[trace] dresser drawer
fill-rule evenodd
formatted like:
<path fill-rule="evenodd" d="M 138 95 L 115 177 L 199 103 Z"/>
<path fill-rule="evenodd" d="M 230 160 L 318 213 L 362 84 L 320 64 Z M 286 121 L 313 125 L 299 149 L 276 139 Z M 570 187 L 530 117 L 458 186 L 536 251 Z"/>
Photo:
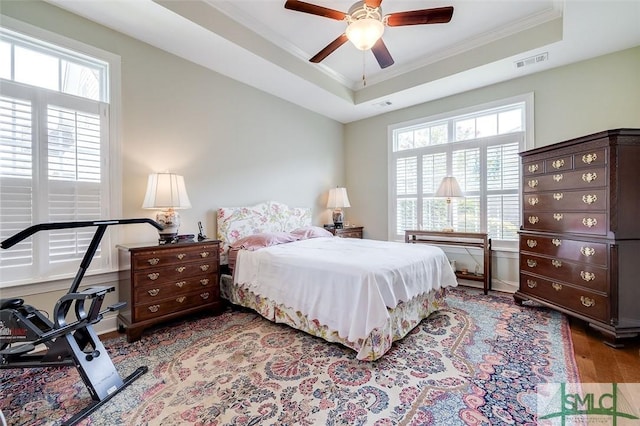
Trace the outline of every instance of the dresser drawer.
<path fill-rule="evenodd" d="M 520 237 L 520 251 L 546 255 L 551 257 L 597 265 L 607 267 L 609 263 L 608 245 L 603 243 L 598 243 L 576 240 L 566 239 L 566 237 L 553 237 L 522 234 Z"/>
<path fill-rule="evenodd" d="M 544 161 L 540 160 L 541 161 L 537 161 L 523 164 L 523 174 L 525 177 L 528 176 L 540 175 L 545 173 L 545 165 Z"/>
<path fill-rule="evenodd" d="M 529 230 L 535 230 L 555 232 L 566 232 L 593 235 L 606 236 L 608 225 L 606 220 L 607 218 L 605 213 L 593 213 L 587 212 L 583 213 L 549 212 L 525 212 L 523 228 Z"/>
<path fill-rule="evenodd" d="M 165 315 L 183 311 L 187 309 L 193 308 L 212 303 L 218 300 L 217 289 L 203 289 L 198 292 L 181 295 L 177 295 L 171 298 L 161 300 L 144 305 L 139 305 L 134 307 L 134 315 L 135 321 L 143 321 L 164 316 Z"/>
<path fill-rule="evenodd" d="M 583 190 L 575 191 L 559 190 L 554 192 L 530 193 L 524 195 L 524 212 L 535 211 L 543 211 L 545 210 L 554 212 L 570 210 L 591 211 L 602 211 L 606 210 L 607 204 L 607 189 L 596 189 L 592 190 Z"/>
<path fill-rule="evenodd" d="M 525 253 L 520 253 L 520 271 L 537 274 L 553 280 L 564 282 L 587 288 L 594 291 L 605 293 L 609 293 L 608 272 L 607 268 L 600 267 L 593 265 L 578 263 L 556 258 L 548 258 Z"/>
<path fill-rule="evenodd" d="M 581 314 L 604 322 L 608 322 L 610 317 L 609 306 L 610 301 L 607 296 L 591 292 L 586 289 L 574 287 L 543 278 L 520 273 L 520 291 L 524 294 L 530 294 L 546 300 L 551 303 Z"/>
<path fill-rule="evenodd" d="M 590 190 L 594 188 L 598 188 L 607 187 L 607 168 L 593 168 L 566 172 L 560 172 L 532 177 L 528 177 L 524 179 L 523 189 L 525 193 L 533 192 L 554 191 L 577 189 L 585 189 Z"/>
<path fill-rule="evenodd" d="M 562 172 L 574 169 L 573 168 L 573 155 L 569 154 L 565 156 L 555 157 L 545 160 L 545 170 L 547 173 L 556 172 Z"/>
<path fill-rule="evenodd" d="M 133 269 L 157 268 L 167 265 L 173 265 L 177 263 L 198 260 L 215 258 L 217 254 L 213 245 L 204 245 L 200 246 L 188 246 L 176 248 L 152 251 L 145 251 L 132 254 Z"/>
<path fill-rule="evenodd" d="M 134 279 L 137 286 L 146 286 L 155 283 L 164 283 L 170 281 L 180 281 L 193 276 L 197 276 L 206 273 L 216 273 L 218 266 L 217 258 L 216 261 L 182 263 L 162 268 L 149 269 L 139 272 L 134 272 Z"/>
<path fill-rule="evenodd" d="M 216 278 L 218 276 L 213 274 L 208 276 L 204 276 L 188 277 L 180 280 L 154 284 L 147 286 L 139 286 L 134 288 L 134 300 L 137 305 L 141 305 L 151 303 L 155 301 L 168 298 L 182 295 L 206 288 L 212 288 L 217 283 Z"/>
<path fill-rule="evenodd" d="M 595 149 L 583 152 L 577 153 L 574 156 L 574 166 L 576 169 L 596 166 L 605 166 L 607 163 L 607 148 L 602 148 L 600 149 Z"/>

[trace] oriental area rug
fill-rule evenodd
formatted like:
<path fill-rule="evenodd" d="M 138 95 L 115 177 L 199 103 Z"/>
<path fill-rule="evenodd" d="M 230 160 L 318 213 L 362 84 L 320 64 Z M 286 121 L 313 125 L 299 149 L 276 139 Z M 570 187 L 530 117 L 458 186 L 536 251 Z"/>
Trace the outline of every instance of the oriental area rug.
<path fill-rule="evenodd" d="M 123 336 L 104 342 L 121 376 L 125 377 L 142 365 L 149 366 L 149 371 L 79 424 L 92 425 L 381 425 L 536 424 L 536 384 L 579 381 L 568 324 L 564 316 L 554 311 L 535 306 L 518 307 L 510 295 L 492 293 L 487 296 L 474 289 L 457 287 L 447 295 L 448 306 L 422 322 L 378 361 L 366 362 L 355 359 L 355 352 L 281 325 L 272 323 L 248 311 L 231 309 L 218 316 L 204 316 L 148 330 L 140 341 L 128 344 Z M 46 369 L 2 370 L 0 407 L 9 425 L 59 425 L 92 401 L 75 368 L 50 368 Z"/>

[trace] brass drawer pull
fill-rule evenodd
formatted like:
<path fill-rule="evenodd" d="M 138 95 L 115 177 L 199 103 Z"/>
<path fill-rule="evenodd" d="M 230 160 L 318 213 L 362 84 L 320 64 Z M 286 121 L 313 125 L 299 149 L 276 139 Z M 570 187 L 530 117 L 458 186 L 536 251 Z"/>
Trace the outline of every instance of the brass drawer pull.
<path fill-rule="evenodd" d="M 160 259 L 158 258 L 151 258 L 146 261 L 151 265 L 156 265 L 158 264 Z"/>
<path fill-rule="evenodd" d="M 159 278 L 160 274 L 158 273 L 150 273 L 146 276 L 151 280 L 155 280 Z"/>
<path fill-rule="evenodd" d="M 161 305 L 152 305 L 148 307 L 148 310 L 153 313 L 157 312 L 159 310 L 160 306 Z"/>
<path fill-rule="evenodd" d="M 580 251 L 582 254 L 583 255 L 589 257 L 589 256 L 593 256 L 595 253 L 595 249 L 590 247 L 581 247 Z"/>
<path fill-rule="evenodd" d="M 209 279 L 207 278 L 203 279 L 200 280 L 201 285 L 205 286 L 209 283 Z"/>
<path fill-rule="evenodd" d="M 584 203 L 589 205 L 592 204 L 597 201 L 597 197 L 595 194 L 591 195 L 592 194 L 587 194 L 582 196 L 582 200 Z"/>
<path fill-rule="evenodd" d="M 530 224 L 535 224 L 539 222 L 539 218 L 536 216 L 530 216 L 529 215 L 528 220 Z"/>
<path fill-rule="evenodd" d="M 537 240 L 528 239 L 527 242 L 528 247 L 533 248 L 537 246 Z"/>
<path fill-rule="evenodd" d="M 178 253 L 176 257 L 180 260 L 184 259 L 186 256 L 186 254 L 182 253 L 179 254 Z"/>
<path fill-rule="evenodd" d="M 534 206 L 539 203 L 539 198 L 537 197 L 529 197 L 528 199 L 528 203 L 532 206 Z"/>
<path fill-rule="evenodd" d="M 528 166 L 528 170 L 530 173 L 534 173 L 534 172 L 538 171 L 539 167 L 539 165 L 537 164 L 532 164 Z"/>
<path fill-rule="evenodd" d="M 531 268 L 533 268 L 537 266 L 537 262 L 536 261 L 531 259 L 527 259 L 527 265 Z"/>
<path fill-rule="evenodd" d="M 558 291 L 562 290 L 562 286 L 563 287 L 561 284 L 557 283 L 553 282 L 555 283 L 552 283 L 552 286 L 554 290 Z"/>
<path fill-rule="evenodd" d="M 150 289 L 149 291 L 148 289 L 148 294 L 153 297 L 158 295 L 160 291 L 159 289 Z"/>
<path fill-rule="evenodd" d="M 595 300 L 591 298 L 583 296 L 581 296 L 580 299 L 581 303 L 586 307 L 591 307 L 595 305 Z"/>
<path fill-rule="evenodd" d="M 534 188 L 538 186 L 538 182 L 539 183 L 537 179 L 533 179 L 528 181 L 528 185 L 530 188 Z"/>
<path fill-rule="evenodd" d="M 209 256 L 209 252 L 201 252 L 200 254 L 201 258 L 205 258 Z"/>
<path fill-rule="evenodd" d="M 597 173 L 593 172 L 595 173 L 584 173 L 582 176 L 582 180 L 588 183 L 590 183 L 596 180 L 597 178 Z"/>
<path fill-rule="evenodd" d="M 563 242 L 559 239 L 552 239 L 552 244 L 556 246 L 557 247 L 559 247 L 562 243 Z"/>
<path fill-rule="evenodd" d="M 559 221 L 563 219 L 563 214 L 561 213 L 555 213 L 553 216 L 553 218 L 557 221 Z"/>
<path fill-rule="evenodd" d="M 553 175 L 553 180 L 557 182 L 560 182 L 563 178 L 563 174 L 556 174 L 558 175 Z"/>
<path fill-rule="evenodd" d="M 554 193 L 553 196 L 554 199 L 558 201 L 562 199 L 563 197 L 563 193 Z"/>
<path fill-rule="evenodd" d="M 179 266 L 181 267 L 177 267 L 176 270 L 177 272 L 182 273 L 185 269 L 186 271 L 186 267 L 184 266 Z"/>
<path fill-rule="evenodd" d="M 203 272 L 208 270 L 210 266 L 211 265 L 201 265 L 200 268 Z"/>
<path fill-rule="evenodd" d="M 561 160 L 554 160 L 552 164 L 553 168 L 558 169 L 562 168 L 563 167 L 565 163 L 564 159 L 559 159 Z"/>
<path fill-rule="evenodd" d="M 186 297 L 185 296 L 181 296 L 177 298 L 176 297 L 176 301 L 179 303 L 183 303 L 186 299 Z"/>
<path fill-rule="evenodd" d="M 175 285 L 180 288 L 181 288 L 188 283 L 185 281 L 178 281 L 180 282 L 176 282 Z"/>
<path fill-rule="evenodd" d="M 586 225 L 589 229 L 590 228 L 594 226 L 597 225 L 597 219 L 595 218 L 583 218 L 582 222 L 585 227 Z"/>
<path fill-rule="evenodd" d="M 553 259 L 552 262 L 551 262 L 554 267 L 558 268 L 562 267 L 562 261 L 561 261 L 557 259 Z"/>
<path fill-rule="evenodd" d="M 580 275 L 583 280 L 588 282 L 591 281 L 595 280 L 595 278 L 596 278 L 594 273 L 585 271 L 581 271 L 580 274 Z"/>
<path fill-rule="evenodd" d="M 591 154 L 586 154 L 582 156 L 582 159 L 583 163 L 588 164 L 590 164 L 597 159 L 597 154 L 595 153 L 589 153 Z"/>
<path fill-rule="evenodd" d="M 207 292 L 203 293 L 201 293 L 200 296 L 203 300 L 205 300 L 209 298 L 209 293 Z"/>
<path fill-rule="evenodd" d="M 527 281 L 527 286 L 530 288 L 535 288 L 537 285 L 537 281 L 529 279 Z"/>

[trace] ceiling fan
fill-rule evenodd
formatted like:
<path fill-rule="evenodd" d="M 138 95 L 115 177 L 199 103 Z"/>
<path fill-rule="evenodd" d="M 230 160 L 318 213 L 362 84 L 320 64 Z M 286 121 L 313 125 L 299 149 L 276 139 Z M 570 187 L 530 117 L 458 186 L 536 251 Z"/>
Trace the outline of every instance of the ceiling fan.
<path fill-rule="evenodd" d="M 366 50 L 371 49 L 381 68 L 385 68 L 395 63 L 381 37 L 384 31 L 384 27 L 447 23 L 451 20 L 454 8 L 452 6 L 400 12 L 383 15 L 380 6 L 383 0 L 369 0 L 359 1 L 353 4 L 347 13 L 317 5 L 295 0 L 286 0 L 285 5 L 286 9 L 312 14 L 336 20 L 343 20 L 347 22 L 346 31 L 310 59 L 310 62 L 319 63 L 349 40 L 360 50 Z"/>

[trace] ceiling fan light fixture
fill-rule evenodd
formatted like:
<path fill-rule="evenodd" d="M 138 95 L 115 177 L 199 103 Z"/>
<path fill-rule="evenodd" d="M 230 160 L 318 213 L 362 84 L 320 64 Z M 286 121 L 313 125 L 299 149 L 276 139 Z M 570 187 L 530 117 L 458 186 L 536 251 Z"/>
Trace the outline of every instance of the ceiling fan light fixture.
<path fill-rule="evenodd" d="M 371 18 L 365 18 L 352 21 L 346 28 L 346 34 L 348 39 L 360 50 L 370 50 L 383 34 L 385 25 L 379 20 Z"/>

